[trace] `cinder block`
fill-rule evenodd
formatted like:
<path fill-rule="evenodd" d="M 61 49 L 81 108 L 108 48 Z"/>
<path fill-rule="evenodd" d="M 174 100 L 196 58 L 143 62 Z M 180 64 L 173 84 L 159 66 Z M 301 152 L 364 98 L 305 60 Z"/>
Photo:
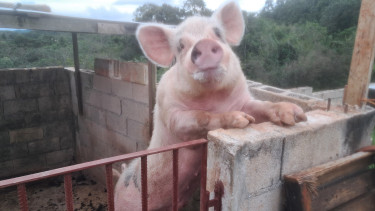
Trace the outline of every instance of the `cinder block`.
<path fill-rule="evenodd" d="M 148 84 L 148 68 L 147 64 L 143 63 L 127 62 L 120 62 L 119 71 L 119 75 L 120 73 L 121 80 L 128 81 L 135 83 L 146 85 Z"/>
<path fill-rule="evenodd" d="M 71 80 L 66 80 L 68 81 L 58 82 L 54 83 L 54 88 L 56 96 L 57 95 L 69 95 L 70 93 L 70 86 L 69 81 Z"/>
<path fill-rule="evenodd" d="M 90 105 L 85 103 L 83 109 L 84 107 L 84 114 L 86 117 L 88 119 L 95 122 L 96 123 L 101 125 L 105 125 L 106 123 L 105 116 L 105 112 L 104 110 Z"/>
<path fill-rule="evenodd" d="M 149 104 L 149 93 L 148 86 L 137 84 L 133 83 L 132 86 L 132 99 L 138 102 L 143 102 L 141 103 Z"/>
<path fill-rule="evenodd" d="M 37 109 L 37 103 L 36 99 L 19 99 L 17 100 L 13 100 L 4 102 L 4 115 L 8 115 L 20 112 L 27 112 L 36 111 Z"/>
<path fill-rule="evenodd" d="M 60 150 L 60 139 L 57 137 L 53 138 L 51 138 L 43 140 L 31 142 L 28 143 L 29 154 L 38 154 L 43 153 Z"/>
<path fill-rule="evenodd" d="M 36 82 L 40 81 L 40 73 L 41 71 L 35 68 L 32 68 L 28 69 L 21 69 L 15 70 L 16 76 L 16 83 Z"/>
<path fill-rule="evenodd" d="M 232 209 L 227 209 L 230 210 L 235 210 L 264 211 L 273 211 L 282 210 L 283 200 L 282 195 L 283 195 L 282 191 L 281 184 L 275 186 L 274 188 L 270 190 L 266 190 L 263 194 L 260 194 L 255 196 L 251 196 L 247 199 L 245 198 L 243 199 L 245 203 L 236 203 L 236 205 L 241 205 L 237 208 Z M 233 200 L 237 200 L 239 199 L 235 199 Z"/>
<path fill-rule="evenodd" d="M 111 71 L 113 75 L 114 68 L 116 61 L 118 64 L 118 61 L 112 60 L 111 59 L 107 59 L 95 58 L 94 65 L 94 70 L 96 74 L 106 77 L 109 77 Z"/>
<path fill-rule="evenodd" d="M 120 80 L 147 85 L 148 83 L 148 68 L 147 64 L 143 63 L 127 62 L 121 62 L 116 60 L 104 59 L 95 59 L 94 70 L 95 68 L 95 73 L 102 76 L 117 79 L 122 79 Z"/>
<path fill-rule="evenodd" d="M 42 155 L 34 155 L 18 159 L 13 160 L 14 170 L 14 172 L 13 172 L 15 175 L 20 174 L 24 174 L 33 172 L 37 172 L 45 169 L 46 167 L 46 159 L 44 154 Z"/>
<path fill-rule="evenodd" d="M 28 84 L 23 84 L 17 85 L 17 97 L 20 98 L 34 98 L 46 96 L 50 96 L 54 94 L 53 88 L 49 83 L 45 83 L 41 84 L 40 83 L 32 84 L 26 83 Z"/>
<path fill-rule="evenodd" d="M 70 123 L 72 122 L 66 121 L 61 121 L 59 122 L 55 122 L 44 126 L 45 133 L 45 137 L 51 138 L 56 137 L 63 137 L 68 134 L 73 134 L 74 132 L 73 127 L 75 126 Z"/>
<path fill-rule="evenodd" d="M 71 109 L 71 97 L 68 95 L 60 95 L 56 96 L 42 97 L 38 98 L 38 102 L 39 110 L 43 112 L 49 110 L 56 110 Z"/>
<path fill-rule="evenodd" d="M 225 187 L 225 193 L 224 197 L 229 207 L 235 207 L 235 199 L 250 195 L 258 194 L 259 190 L 269 188 L 280 183 L 280 173 L 283 148 L 283 143 L 284 137 L 279 133 L 272 130 L 268 130 L 266 125 L 253 125 L 243 130 L 235 129 L 225 130 L 221 129 L 209 132 L 208 138 L 210 141 L 208 146 L 209 150 L 208 159 L 208 173 L 207 188 L 210 192 L 214 190 L 215 183 L 219 180 L 223 182 Z M 268 132 L 264 133 L 265 129 Z"/>
<path fill-rule="evenodd" d="M 43 137 L 43 128 L 37 127 L 33 127 L 35 128 L 27 128 L 15 130 L 13 130 L 9 132 L 10 138 L 10 143 L 26 142 L 35 140 L 42 139 Z"/>
<path fill-rule="evenodd" d="M 9 132 L 8 130 L 4 131 L 0 131 L 0 146 L 3 147 L 10 145 L 10 141 Z"/>
<path fill-rule="evenodd" d="M 105 123 L 108 129 L 113 130 L 117 132 L 125 135 L 127 134 L 126 117 L 123 115 L 119 116 L 121 115 L 114 114 L 110 112 L 105 112 Z"/>
<path fill-rule="evenodd" d="M 113 79 L 111 80 L 110 78 L 97 75 L 94 75 L 93 78 L 93 88 L 97 90 L 108 94 L 111 93 L 111 84 Z"/>
<path fill-rule="evenodd" d="M 6 70 L 7 69 L 3 70 L 0 70 L 0 85 L 7 85 L 14 84 L 16 80 L 14 79 L 16 79 L 15 75 L 15 71 L 10 70 Z"/>
<path fill-rule="evenodd" d="M 60 138 L 60 148 L 63 149 L 67 149 L 74 148 L 74 134 L 66 134 L 66 135 Z"/>
<path fill-rule="evenodd" d="M 298 171 L 342 157 L 353 152 L 360 147 L 371 144 L 369 137 L 374 128 L 375 120 L 375 110 L 354 110 L 344 114 L 341 108 L 334 107 L 330 112 L 319 110 L 307 112 L 308 121 L 299 123 L 294 126 L 286 127 L 280 127 L 269 122 L 258 124 L 254 124 L 242 130 L 234 129 L 210 131 L 208 137 L 209 141 L 207 191 L 213 191 L 215 182 L 219 180 L 223 182 L 225 191 L 223 202 L 224 210 L 281 210 L 282 194 L 279 187 L 282 182 L 283 175 Z"/>
<path fill-rule="evenodd" d="M 1 86 L 0 89 L 0 99 L 1 101 L 15 99 L 15 91 L 13 86 Z"/>
<path fill-rule="evenodd" d="M 59 71 L 63 71 L 62 67 L 61 69 L 56 68 L 58 69 L 41 69 L 39 74 L 40 78 L 40 81 L 45 82 L 51 82 L 56 80 L 57 79 L 57 75 L 56 72 Z"/>
<path fill-rule="evenodd" d="M 142 123 L 129 119 L 127 119 L 128 135 L 128 136 L 134 140 L 139 141 L 145 143 L 149 143 L 150 139 L 149 129 L 149 125 L 148 122 Z"/>
<path fill-rule="evenodd" d="M 93 80 L 94 72 L 89 70 L 81 70 L 80 74 L 81 80 L 82 89 L 87 88 L 91 89 L 93 86 Z M 75 80 L 73 75 L 74 84 L 75 86 Z M 73 74 L 74 76 L 74 73 Z"/>
<path fill-rule="evenodd" d="M 131 99 L 133 95 L 132 94 L 132 87 L 133 87 L 131 82 L 124 81 L 120 80 L 112 79 L 112 93 L 117 96 L 123 98 Z"/>
<path fill-rule="evenodd" d="M 7 177 L 12 176 L 13 170 L 13 161 L 7 161 L 3 162 L 0 162 L 0 169 L 2 169 L 2 171 L 0 171 L 0 179 L 3 178 Z"/>
<path fill-rule="evenodd" d="M 52 165 L 65 162 L 71 162 L 73 159 L 74 153 L 73 149 L 65 149 L 67 150 L 63 150 L 51 152 L 46 154 L 46 157 L 47 165 Z"/>
<path fill-rule="evenodd" d="M 146 122 L 148 122 L 150 118 L 149 115 L 149 107 L 146 105 L 142 103 L 135 102 L 130 100 L 122 100 L 122 105 L 123 115 L 127 118 L 143 123 Z"/>
<path fill-rule="evenodd" d="M 86 90 L 83 92 L 83 96 L 84 102 L 85 102 L 96 107 L 98 107 L 117 114 L 120 115 L 121 113 L 121 102 L 119 98 L 105 94 L 98 92 L 94 90 Z"/>
<path fill-rule="evenodd" d="M 59 67 L 61 68 L 56 69 L 56 81 L 68 81 L 69 79 L 68 73 L 67 71 L 62 68 L 64 67 Z M 50 70 L 54 70 L 53 68 Z"/>

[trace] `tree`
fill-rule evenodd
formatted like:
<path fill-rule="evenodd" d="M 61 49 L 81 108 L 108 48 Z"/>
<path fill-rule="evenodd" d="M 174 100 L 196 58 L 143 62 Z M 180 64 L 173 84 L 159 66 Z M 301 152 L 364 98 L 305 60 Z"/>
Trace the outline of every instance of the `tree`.
<path fill-rule="evenodd" d="M 168 24 L 177 24 L 181 22 L 184 15 L 183 11 L 181 11 L 178 7 L 174 7 L 167 4 L 164 4 L 161 6 L 149 3 L 137 8 L 134 14 L 135 20 L 135 21 L 142 22 L 158 22 Z"/>
<path fill-rule="evenodd" d="M 183 5 L 183 9 L 185 16 L 199 15 L 206 16 L 211 16 L 212 12 L 212 11 L 206 8 L 206 5 L 204 1 L 202 0 L 186 0 Z"/>

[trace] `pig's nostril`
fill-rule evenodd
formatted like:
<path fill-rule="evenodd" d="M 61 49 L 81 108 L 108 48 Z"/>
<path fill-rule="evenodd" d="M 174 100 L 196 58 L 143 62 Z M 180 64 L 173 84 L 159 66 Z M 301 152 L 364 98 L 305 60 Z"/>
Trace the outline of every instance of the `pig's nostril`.
<path fill-rule="evenodd" d="M 195 48 L 192 53 L 191 58 L 192 61 L 195 65 L 195 62 L 197 59 L 202 53 L 202 52 Z"/>
<path fill-rule="evenodd" d="M 215 47 L 215 48 L 212 49 L 212 53 L 216 54 L 218 50 L 219 49 Z"/>

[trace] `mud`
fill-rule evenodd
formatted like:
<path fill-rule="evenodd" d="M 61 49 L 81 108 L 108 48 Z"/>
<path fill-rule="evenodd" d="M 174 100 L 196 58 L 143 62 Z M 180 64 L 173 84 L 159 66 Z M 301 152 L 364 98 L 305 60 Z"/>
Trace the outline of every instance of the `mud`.
<path fill-rule="evenodd" d="M 28 197 L 28 202 L 29 210 L 34 211 L 49 211 L 66 210 L 63 177 L 56 177 L 54 178 L 48 179 L 26 185 L 26 189 Z M 72 176 L 73 195 L 74 205 L 74 210 L 81 211 L 101 211 L 107 210 L 107 198 L 106 189 L 101 185 L 94 181 L 87 178 L 82 174 L 76 174 Z M 16 187 L 11 187 L 0 190 L 0 210 L 14 211 L 19 209 Z"/>

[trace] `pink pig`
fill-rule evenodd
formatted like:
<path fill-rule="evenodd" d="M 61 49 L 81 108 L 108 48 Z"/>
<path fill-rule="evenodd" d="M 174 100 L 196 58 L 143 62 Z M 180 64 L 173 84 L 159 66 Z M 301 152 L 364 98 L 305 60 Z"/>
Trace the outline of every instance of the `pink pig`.
<path fill-rule="evenodd" d="M 241 69 L 240 62 L 230 47 L 240 43 L 244 33 L 244 22 L 240 8 L 235 2 L 229 2 L 223 6 L 210 17 L 190 17 L 175 28 L 157 24 L 144 24 L 137 29 L 137 38 L 144 53 L 150 60 L 162 67 L 168 67 L 175 61 L 174 65 L 163 75 L 158 86 L 154 114 L 154 129 L 149 149 L 206 137 L 208 131 L 220 128 L 244 128 L 251 123 L 270 121 L 280 125 L 291 125 L 307 119 L 302 109 L 294 104 L 284 102 L 276 103 L 254 100 L 249 93 L 245 77 Z M 171 153 L 148 156 L 148 206 L 150 210 L 170 210 L 172 205 L 172 157 Z M 115 204 L 116 210 L 141 210 L 141 200 L 140 159 L 132 162 L 122 173 L 116 186 L 115 195 Z M 179 150 L 179 207 L 181 207 L 189 200 L 199 184 L 201 151 L 199 147 Z"/>

